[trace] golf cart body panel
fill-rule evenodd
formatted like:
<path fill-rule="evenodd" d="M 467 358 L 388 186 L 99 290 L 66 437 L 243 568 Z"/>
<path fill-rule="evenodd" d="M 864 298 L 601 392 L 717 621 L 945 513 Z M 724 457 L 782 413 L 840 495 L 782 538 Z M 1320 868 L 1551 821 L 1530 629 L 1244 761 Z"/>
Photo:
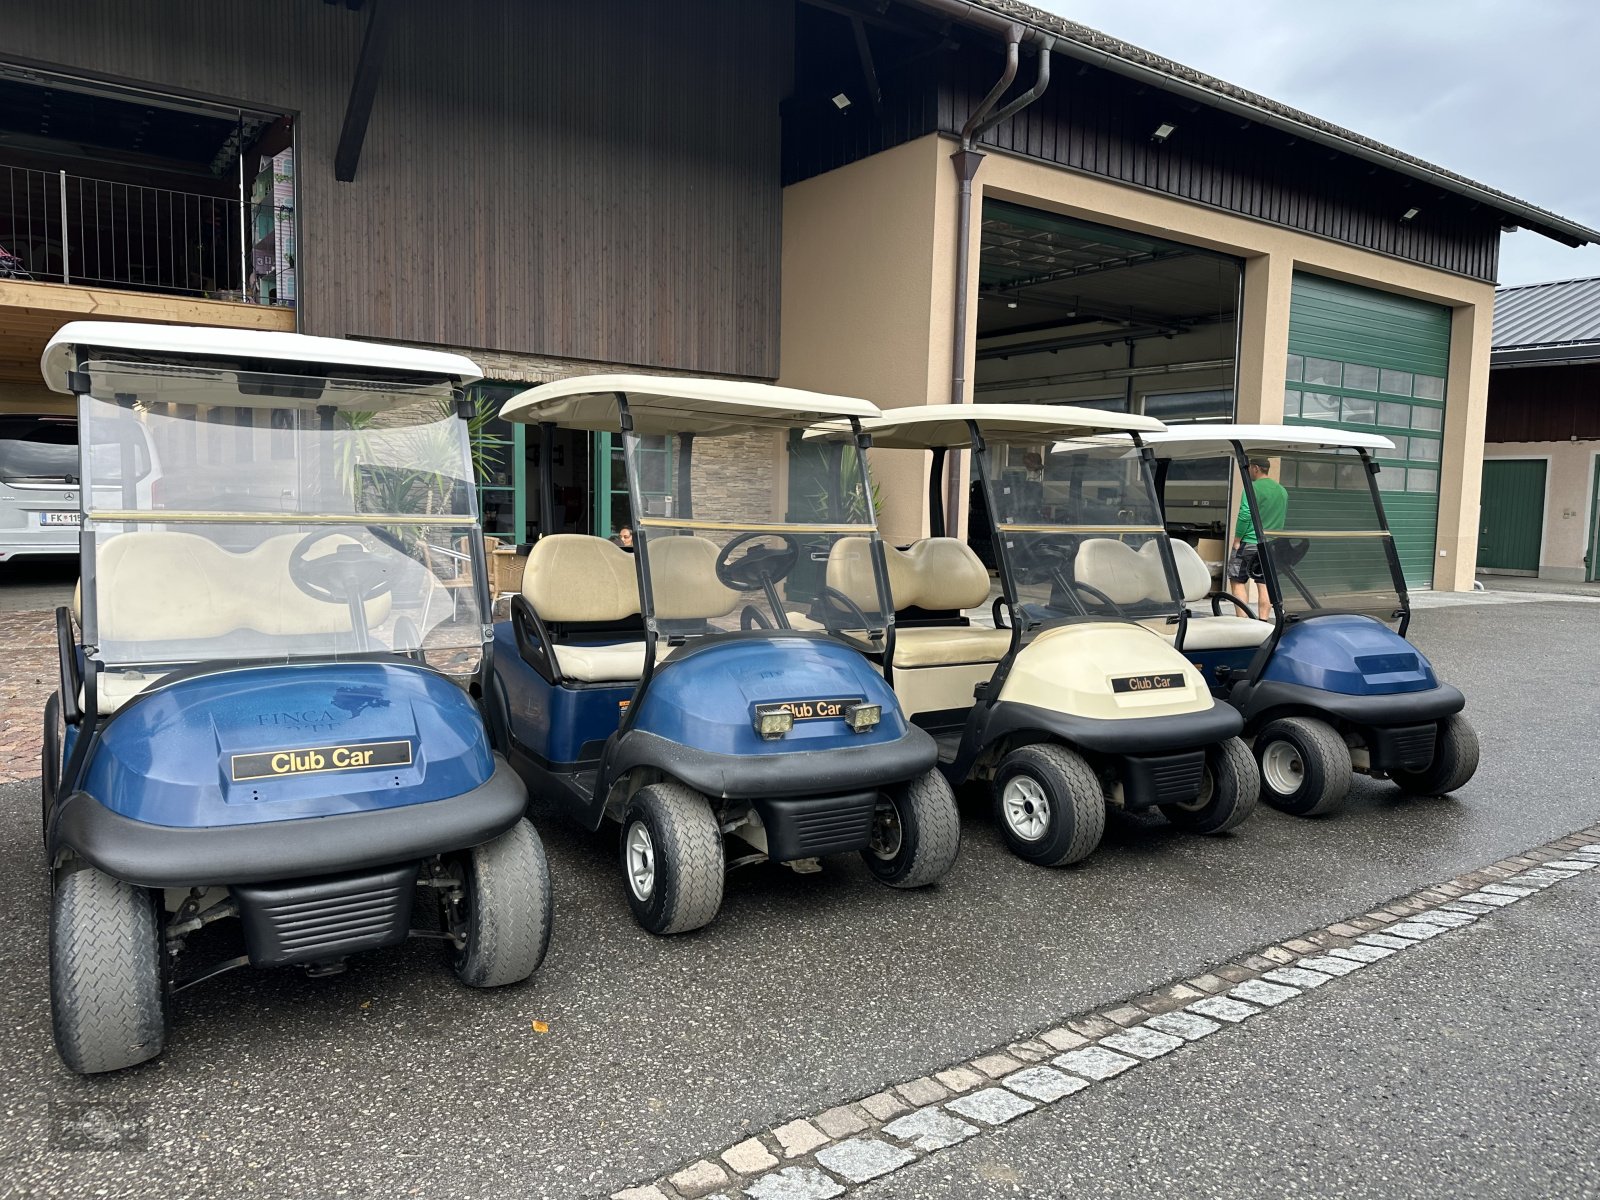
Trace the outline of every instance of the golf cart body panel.
<path fill-rule="evenodd" d="M 1206 425 L 1173 429 L 1146 439 L 1150 452 L 1166 462 L 1226 457 L 1248 498 L 1253 495 L 1248 464 L 1265 458 L 1269 474 L 1282 476 L 1292 490 L 1284 529 L 1256 528 L 1261 580 L 1274 614 L 1270 632 L 1254 650 L 1207 648 L 1205 637 L 1183 647 L 1217 694 L 1240 710 L 1263 764 L 1264 798 L 1302 816 L 1333 810 L 1349 784 L 1324 779 L 1330 769 L 1393 777 L 1407 788 L 1456 787 L 1470 778 L 1477 761 L 1477 740 L 1459 716 L 1466 702 L 1460 691 L 1440 681 L 1430 662 L 1405 636 L 1411 615 L 1407 587 L 1386 518 L 1373 456 L 1395 449 L 1389 439 L 1376 434 L 1305 426 Z M 1187 630 L 1204 631 L 1219 617 L 1191 614 Z M 1324 793 L 1308 799 L 1297 791 L 1312 776 Z M 1213 615 L 1225 597 L 1212 599 Z"/>
<path fill-rule="evenodd" d="M 608 432 L 622 439 L 631 507 L 632 554 L 598 536 L 547 531 L 534 544 L 508 621 L 497 624 L 493 707 L 509 758 L 537 796 L 552 800 L 586 828 L 620 820 L 631 904 L 642 926 L 656 933 L 685 932 L 713 919 L 721 892 L 660 879 L 721 880 L 723 836 L 737 835 L 770 861 L 785 862 L 893 844 L 873 871 L 897 886 L 920 886 L 943 874 L 956 853 L 953 837 L 920 870 L 885 865 L 920 835 L 914 821 L 885 842 L 876 831 L 898 804 L 918 804 L 913 783 L 934 769 L 938 751 L 931 737 L 903 719 L 892 690 L 852 643 L 885 640 L 893 617 L 885 611 L 883 554 L 853 426 L 879 410 L 863 400 L 734 381 L 602 374 L 533 387 L 505 402 L 502 418 L 537 425 L 547 445 L 555 428 Z M 798 452 L 798 434 L 819 419 L 840 421 L 852 437 L 849 456 L 808 495 L 786 484 L 786 466 Z M 832 589 L 817 566 L 841 543 L 851 543 L 865 567 L 852 594 Z M 943 822 L 954 828 L 954 802 L 941 778 Z M 546 472 L 541 511 L 553 511 L 553 483 Z M 640 479 L 649 470 L 667 486 L 647 492 Z"/>
<path fill-rule="evenodd" d="M 114 1070 L 158 1053 L 161 1037 L 123 1035 L 96 1016 L 95 988 L 158 985 L 134 1016 L 159 1032 L 165 994 L 236 966 L 300 964 L 333 974 L 348 955 L 411 937 L 412 890 L 423 881 L 443 903 L 462 981 L 475 986 L 518 981 L 535 970 L 549 929 L 547 901 L 515 906 L 493 899 L 505 876 L 544 878 L 543 850 L 524 820 L 526 789 L 493 748 L 476 700 L 486 677 L 486 576 L 462 386 L 480 374 L 460 355 L 286 334 L 82 321 L 64 326 L 46 347 L 40 368 L 51 387 L 77 396 L 80 434 L 81 584 L 72 607 L 57 610 L 60 687 L 47 706 L 43 779 L 46 851 L 53 889 L 52 984 L 59 1052 L 74 1071 Z M 190 934 L 221 918 L 236 918 L 245 953 L 183 979 L 175 975 L 176 954 Z M 137 945 L 138 979 L 126 980 L 127 956 L 87 981 L 72 964 L 122 941 Z M 500 942 L 499 965 L 484 970 L 485 939 Z M 513 928 L 523 949 L 503 953 Z"/>

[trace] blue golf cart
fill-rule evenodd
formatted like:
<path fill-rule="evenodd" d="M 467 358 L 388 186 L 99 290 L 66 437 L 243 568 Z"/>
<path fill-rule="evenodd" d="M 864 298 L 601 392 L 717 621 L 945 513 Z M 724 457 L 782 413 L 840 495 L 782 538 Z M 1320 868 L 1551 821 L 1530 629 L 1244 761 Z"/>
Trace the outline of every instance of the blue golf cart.
<path fill-rule="evenodd" d="M 549 940 L 550 898 L 544 851 L 525 815 L 526 788 L 489 742 L 479 705 L 488 671 L 485 571 L 462 387 L 479 376 L 473 363 L 456 355 L 300 335 L 118 323 L 68 323 L 48 344 L 41 367 L 49 387 L 76 397 L 81 438 L 81 590 L 73 609 L 58 609 L 59 687 L 46 703 L 42 771 L 44 840 L 51 888 L 50 973 L 55 1042 L 63 1063 L 80 1074 L 113 1070 L 151 1059 L 163 1049 L 171 995 L 233 967 L 297 965 L 314 977 L 342 971 L 350 954 L 399 944 L 415 932 L 443 940 L 461 981 L 475 988 L 517 983 L 537 969 Z M 155 447 L 161 479 L 145 487 Z"/>
<path fill-rule="evenodd" d="M 1412 795 L 1444 795 L 1463 787 L 1478 769 L 1479 745 L 1459 690 L 1441 681 L 1425 656 L 1405 639 L 1411 616 L 1407 586 L 1383 504 L 1384 479 L 1373 456 L 1395 449 L 1382 435 L 1323 428 L 1208 424 L 1173 428 L 1145 439 L 1158 461 L 1158 486 L 1169 528 L 1183 509 L 1183 481 L 1236 473 L 1257 536 L 1258 588 L 1264 591 L 1272 619 L 1224 590 L 1211 590 L 1211 572 L 1193 546 L 1173 538 L 1186 597 L 1202 609 L 1187 620 L 1179 646 L 1215 690 L 1241 712 L 1260 767 L 1263 801 L 1286 812 L 1306 816 L 1332 812 L 1345 801 L 1353 771 L 1391 780 Z M 1259 461 L 1287 491 L 1288 508 L 1283 528 L 1262 527 L 1249 465 Z M 1209 459 L 1218 469 L 1194 469 Z"/>
<path fill-rule="evenodd" d="M 959 845 L 959 815 L 930 736 L 904 719 L 892 691 L 843 628 L 882 643 L 893 619 L 884 588 L 883 552 L 861 461 L 860 421 L 879 410 L 860 400 L 730 381 L 608 375 L 560 381 L 523 392 L 504 405 L 501 418 L 539 427 L 539 463 L 552 464 L 556 430 L 607 432 L 621 437 L 631 508 L 632 552 L 600 535 L 547 532 L 530 548 L 521 593 L 511 599 L 510 620 L 496 625 L 491 723 L 535 799 L 550 802 L 591 830 L 618 821 L 627 896 L 638 923 L 657 935 L 692 931 L 712 921 L 722 903 L 728 837 L 749 848 L 731 866 L 763 858 L 809 872 L 823 856 L 859 851 L 872 875 L 894 887 L 932 884 L 952 867 Z M 864 549 L 876 584 L 835 630 L 802 618 L 832 547 L 843 540 Z M 788 486 L 801 430 L 830 417 L 855 429 L 848 465 L 810 489 Z M 541 469 L 541 514 L 556 512 L 552 471 Z"/>

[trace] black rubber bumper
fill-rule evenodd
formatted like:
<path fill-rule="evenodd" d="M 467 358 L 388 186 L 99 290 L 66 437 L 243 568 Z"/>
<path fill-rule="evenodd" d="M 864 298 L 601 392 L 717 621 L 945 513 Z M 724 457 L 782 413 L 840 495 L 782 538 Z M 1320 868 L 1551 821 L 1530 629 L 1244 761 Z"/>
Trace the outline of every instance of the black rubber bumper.
<path fill-rule="evenodd" d="M 523 815 L 527 798 L 525 785 L 498 753 L 491 779 L 472 791 L 443 800 L 366 812 L 221 827 L 188 828 L 160 826 L 132 820 L 108 809 L 92 796 L 76 791 L 59 807 L 52 846 L 70 848 L 93 866 L 115 878 L 145 887 L 231 886 L 356 871 L 415 860 L 483 844 L 512 827 Z"/>
<path fill-rule="evenodd" d="M 1231 697 L 1253 730 L 1277 714 L 1291 710 L 1327 714 L 1357 726 L 1375 727 L 1408 726 L 1436 721 L 1460 711 L 1465 707 L 1465 697 L 1458 689 L 1443 683 L 1424 691 L 1383 695 L 1358 696 L 1330 692 L 1302 685 L 1271 681 L 1263 681 L 1252 686 L 1245 682 L 1235 687 Z"/>
<path fill-rule="evenodd" d="M 1086 718 L 1013 702 L 997 702 L 988 715 L 982 741 L 986 745 L 1010 733 L 1043 731 L 1071 744 L 1095 752 L 1121 755 L 1163 753 L 1193 749 L 1220 743 L 1241 733 L 1244 722 L 1238 711 L 1223 701 L 1214 701 L 1208 710 L 1163 716 L 1132 716 L 1121 719 Z"/>
<path fill-rule="evenodd" d="M 640 730 L 630 731 L 618 744 L 607 775 L 615 779 L 638 766 L 653 767 L 709 796 L 726 799 L 747 799 L 759 797 L 809 797 L 861 792 L 908 781 L 934 769 L 937 763 L 937 745 L 928 733 L 912 725 L 904 736 L 892 742 L 791 753 L 732 755 L 691 748 Z"/>

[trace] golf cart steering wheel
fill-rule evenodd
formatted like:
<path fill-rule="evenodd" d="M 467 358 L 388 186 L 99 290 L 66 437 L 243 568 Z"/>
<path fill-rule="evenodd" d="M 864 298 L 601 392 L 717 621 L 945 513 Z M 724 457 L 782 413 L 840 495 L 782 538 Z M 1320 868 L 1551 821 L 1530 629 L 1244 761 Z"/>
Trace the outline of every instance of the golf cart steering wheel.
<path fill-rule="evenodd" d="M 724 546 L 715 564 L 715 573 L 721 583 L 733 590 L 746 593 L 761 591 L 786 577 L 798 562 L 800 551 L 799 541 L 788 533 L 775 532 L 750 532 L 739 535 Z M 754 546 L 735 562 L 731 557 L 734 551 L 745 543 L 766 538 L 776 539 L 784 544 L 779 550 L 764 546 Z"/>
<path fill-rule="evenodd" d="M 320 543 L 335 536 L 352 537 L 352 531 L 336 528 L 311 532 L 299 540 L 289 556 L 287 566 L 290 579 L 302 593 L 322 601 L 347 604 L 358 649 L 364 652 L 369 648 L 365 603 L 389 592 L 392 587 L 391 564 L 371 553 L 358 542 L 339 544 L 332 553 L 312 558 L 309 551 Z"/>

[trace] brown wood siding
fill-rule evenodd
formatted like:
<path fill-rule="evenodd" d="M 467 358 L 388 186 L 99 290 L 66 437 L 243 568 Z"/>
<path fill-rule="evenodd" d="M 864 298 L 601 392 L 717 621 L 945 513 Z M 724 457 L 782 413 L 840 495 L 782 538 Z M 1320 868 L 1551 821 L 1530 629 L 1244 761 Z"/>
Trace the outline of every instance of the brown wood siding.
<path fill-rule="evenodd" d="M 1487 443 L 1560 441 L 1575 438 L 1600 438 L 1600 364 L 1583 366 L 1504 368 L 1491 371 L 1485 439 Z"/>
<path fill-rule="evenodd" d="M 316 0 L 54 0 L 9 12 L 1 55 L 296 113 L 302 330 L 740 375 L 776 376 L 780 215 L 778 104 L 787 86 L 793 12 L 790 0 L 678 0 L 670 5 L 641 0 L 407 0 L 395 32 L 354 183 L 335 182 L 332 163 L 366 15 Z"/>

